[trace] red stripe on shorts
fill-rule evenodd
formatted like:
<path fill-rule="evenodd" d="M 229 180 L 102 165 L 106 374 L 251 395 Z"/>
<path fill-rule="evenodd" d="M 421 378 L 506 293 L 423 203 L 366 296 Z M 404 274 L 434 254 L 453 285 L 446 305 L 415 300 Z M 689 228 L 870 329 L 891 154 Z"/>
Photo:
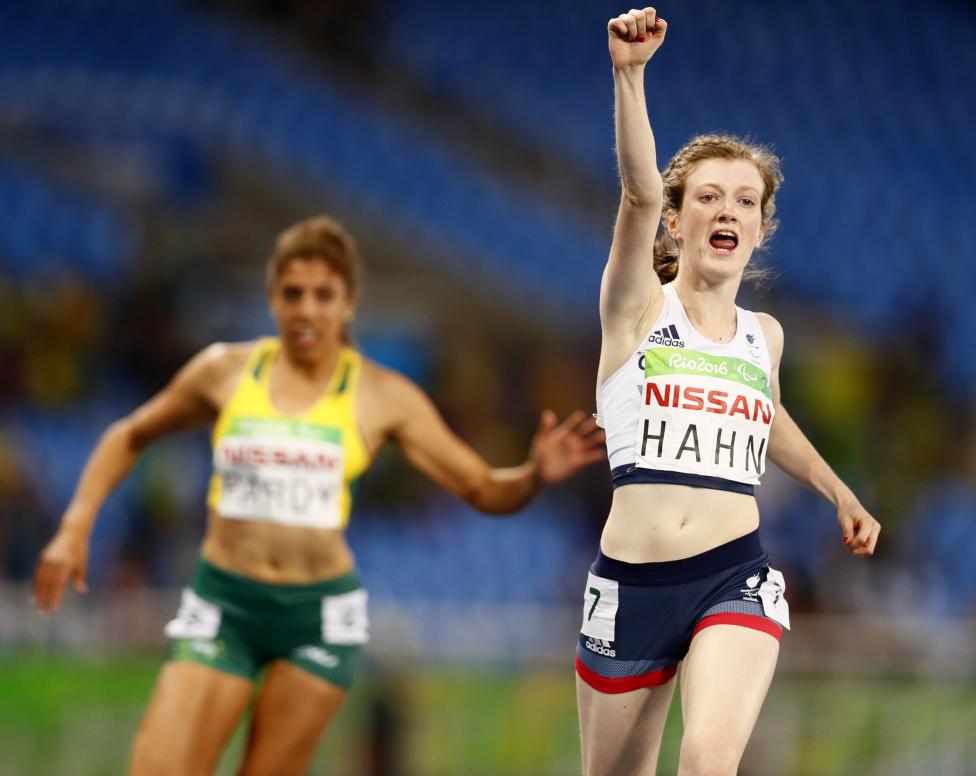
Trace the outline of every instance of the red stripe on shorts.
<path fill-rule="evenodd" d="M 767 633 L 780 641 L 782 634 L 782 627 L 773 620 L 757 615 L 729 612 L 711 615 L 700 620 L 692 635 L 692 638 L 705 628 L 710 626 L 726 624 L 749 628 Z"/>
<path fill-rule="evenodd" d="M 670 666 L 643 674 L 635 676 L 616 678 L 610 678 L 602 676 L 590 669 L 577 657 L 576 662 L 576 670 L 579 676 L 589 685 L 600 692 L 611 694 L 622 693 L 641 688 L 660 685 L 670 680 L 676 674 L 677 666 Z"/>

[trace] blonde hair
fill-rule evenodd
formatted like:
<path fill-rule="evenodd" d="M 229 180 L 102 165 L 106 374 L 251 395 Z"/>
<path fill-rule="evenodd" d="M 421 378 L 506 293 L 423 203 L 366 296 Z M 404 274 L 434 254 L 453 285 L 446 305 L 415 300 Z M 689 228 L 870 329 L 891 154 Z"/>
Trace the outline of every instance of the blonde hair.
<path fill-rule="evenodd" d="M 767 147 L 732 135 L 710 134 L 696 136 L 677 152 L 663 173 L 664 193 L 661 224 L 653 253 L 653 266 L 662 283 L 670 282 L 676 277 L 678 269 L 679 247 L 666 228 L 666 219 L 669 211 L 680 212 L 687 180 L 697 164 L 708 159 L 747 160 L 755 165 L 763 181 L 761 204 L 764 240 L 770 239 L 780 224 L 774 217 L 776 192 L 783 180 L 780 159 Z M 742 274 L 744 278 L 761 281 L 768 279 L 769 270 L 751 267 Z"/>

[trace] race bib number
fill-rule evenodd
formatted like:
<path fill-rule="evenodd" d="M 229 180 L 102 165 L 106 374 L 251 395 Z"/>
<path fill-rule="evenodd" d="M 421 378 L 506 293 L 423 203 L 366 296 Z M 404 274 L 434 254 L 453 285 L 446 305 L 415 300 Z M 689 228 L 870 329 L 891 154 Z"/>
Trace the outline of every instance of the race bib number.
<path fill-rule="evenodd" d="M 619 602 L 619 583 L 614 580 L 600 577 L 590 572 L 588 576 L 584 595 L 583 618 L 581 633 L 586 636 L 610 642 L 615 640 L 615 620 Z"/>
<path fill-rule="evenodd" d="M 766 580 L 761 585 L 758 593 L 762 603 L 765 615 L 774 620 L 788 630 L 790 630 L 789 609 L 785 596 L 785 580 L 781 572 L 769 567 Z"/>
<path fill-rule="evenodd" d="M 202 639 L 208 640 L 216 638 L 221 622 L 221 611 L 218 606 L 201 598 L 191 589 L 185 588 L 182 593 L 181 602 L 176 617 L 165 626 L 164 632 L 167 637 L 173 639 Z"/>
<path fill-rule="evenodd" d="M 343 594 L 327 596 L 322 600 L 322 637 L 325 644 L 346 645 L 366 644 L 369 640 L 369 624 L 367 604 L 368 596 L 364 588 Z"/>
<path fill-rule="evenodd" d="M 222 517 L 258 520 L 321 528 L 337 528 L 341 526 L 341 498 L 343 483 L 343 449 L 338 430 L 292 423 L 268 421 L 256 427 L 265 431 L 262 435 L 241 433 L 229 434 L 221 439 L 214 450 L 214 465 L 222 481 L 217 511 Z M 277 436 L 267 430 L 280 432 Z"/>

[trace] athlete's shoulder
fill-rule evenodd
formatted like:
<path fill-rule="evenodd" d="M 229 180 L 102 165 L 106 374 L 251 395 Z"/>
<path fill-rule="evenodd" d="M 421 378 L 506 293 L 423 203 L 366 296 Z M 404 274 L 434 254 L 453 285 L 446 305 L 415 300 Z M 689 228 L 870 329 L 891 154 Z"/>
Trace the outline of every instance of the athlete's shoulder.
<path fill-rule="evenodd" d="M 419 417 L 433 406 L 431 399 L 422 387 L 398 370 L 384 366 L 364 357 L 363 362 L 363 381 L 367 389 L 382 401 L 391 416 L 401 418 Z"/>
<path fill-rule="evenodd" d="M 360 354 L 362 366 L 362 375 L 361 379 L 366 387 L 389 398 L 403 397 L 422 390 L 414 382 L 397 370 L 380 364 L 364 355 Z"/>
<path fill-rule="evenodd" d="M 376 429 L 385 438 L 389 435 L 395 437 L 408 427 L 416 427 L 417 423 L 423 424 L 430 419 L 433 408 L 433 404 L 423 389 L 399 371 L 382 365 L 363 356 L 359 395 L 359 413 L 364 425 Z"/>
<path fill-rule="evenodd" d="M 202 350 L 192 360 L 199 363 L 201 367 L 211 372 L 219 372 L 243 367 L 261 340 L 254 340 L 245 342 L 221 342 L 213 343 Z"/>
<path fill-rule="evenodd" d="M 762 329 L 772 361 L 777 363 L 783 351 L 785 337 L 783 327 L 776 318 L 769 314 L 764 312 L 754 312 L 755 315 Z"/>
<path fill-rule="evenodd" d="M 770 314 L 765 312 L 753 312 L 767 336 L 771 334 L 776 336 L 782 340 L 783 335 L 783 330 L 782 326 L 776 318 Z"/>
<path fill-rule="evenodd" d="M 187 385 L 216 402 L 227 392 L 227 386 L 237 382 L 258 342 L 258 341 L 232 343 L 220 342 L 211 344 L 195 354 L 179 373 L 177 381 Z"/>

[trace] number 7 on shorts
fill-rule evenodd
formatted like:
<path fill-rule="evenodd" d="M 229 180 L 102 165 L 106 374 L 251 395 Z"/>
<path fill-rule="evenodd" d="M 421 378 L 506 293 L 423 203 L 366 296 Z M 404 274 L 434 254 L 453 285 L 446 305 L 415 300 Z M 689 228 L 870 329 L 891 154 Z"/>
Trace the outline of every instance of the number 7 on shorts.
<path fill-rule="evenodd" d="M 615 622 L 619 598 L 619 585 L 617 581 L 597 576 L 590 571 L 587 581 L 582 614 L 583 620 L 581 631 L 584 635 L 594 638 L 613 641 L 615 633 Z"/>
<path fill-rule="evenodd" d="M 587 618 L 587 622 L 588 621 L 592 620 L 593 613 L 597 606 L 601 597 L 601 592 L 598 588 L 591 586 L 588 592 L 594 595 L 594 599 L 589 611 Z"/>

